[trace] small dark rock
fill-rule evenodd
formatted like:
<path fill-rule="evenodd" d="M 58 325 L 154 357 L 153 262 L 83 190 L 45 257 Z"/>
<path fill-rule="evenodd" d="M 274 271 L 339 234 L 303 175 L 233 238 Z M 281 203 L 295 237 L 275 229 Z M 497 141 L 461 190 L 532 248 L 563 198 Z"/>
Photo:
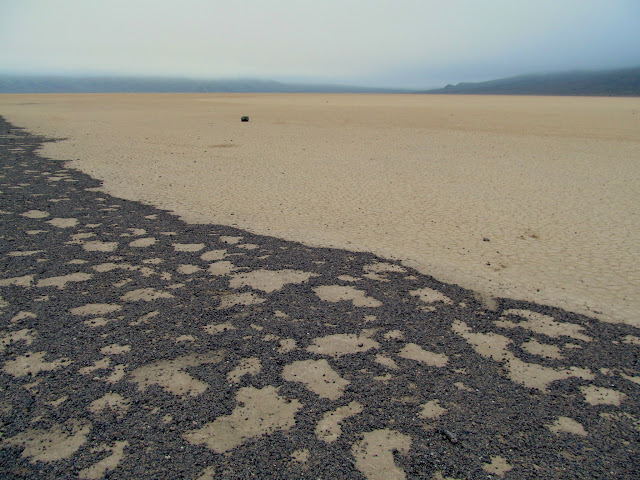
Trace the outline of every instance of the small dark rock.
<path fill-rule="evenodd" d="M 456 434 L 448 430 L 444 429 L 441 432 L 450 442 L 454 444 L 458 443 L 458 438 Z"/>

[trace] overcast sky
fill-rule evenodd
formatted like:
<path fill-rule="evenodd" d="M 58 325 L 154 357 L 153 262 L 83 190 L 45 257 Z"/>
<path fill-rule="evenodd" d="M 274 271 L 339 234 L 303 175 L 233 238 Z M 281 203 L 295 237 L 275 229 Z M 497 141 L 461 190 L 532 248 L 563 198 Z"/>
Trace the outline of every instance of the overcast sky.
<path fill-rule="evenodd" d="M 0 0 L 0 71 L 9 72 L 140 74 L 194 77 L 255 77 L 287 80 L 326 81 L 381 86 L 428 87 L 463 81 L 475 81 L 522 73 L 640 66 L 640 0 L 253 0 Z"/>

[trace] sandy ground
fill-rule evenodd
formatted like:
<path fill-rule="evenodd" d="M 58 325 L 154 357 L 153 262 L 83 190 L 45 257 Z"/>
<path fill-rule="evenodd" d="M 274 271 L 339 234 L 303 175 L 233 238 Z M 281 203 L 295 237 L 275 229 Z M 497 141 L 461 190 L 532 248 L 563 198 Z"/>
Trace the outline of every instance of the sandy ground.
<path fill-rule="evenodd" d="M 515 479 L 638 478 L 640 417 L 640 327 L 604 322 L 544 305 L 502 298 L 490 309 L 468 290 L 438 281 L 396 261 L 340 249 L 316 248 L 223 225 L 190 225 L 160 209 L 100 192 L 100 182 L 77 170 L 35 154 L 44 141 L 0 120 L 0 478 L 40 479 L 277 479 Z"/>
<path fill-rule="evenodd" d="M 48 144 L 42 154 L 59 159 L 74 159 L 71 165 L 103 181 L 105 190 L 118 197 L 141 201 L 175 212 L 189 222 L 214 222 L 314 245 L 369 251 L 401 261 L 437 278 L 489 295 L 524 299 L 553 305 L 608 321 L 640 325 L 640 201 L 640 99 L 534 97 L 347 95 L 108 94 L 104 95 L 0 95 L 0 113 L 10 121 L 37 133 L 67 140 Z M 241 115 L 250 115 L 250 123 L 240 123 Z"/>

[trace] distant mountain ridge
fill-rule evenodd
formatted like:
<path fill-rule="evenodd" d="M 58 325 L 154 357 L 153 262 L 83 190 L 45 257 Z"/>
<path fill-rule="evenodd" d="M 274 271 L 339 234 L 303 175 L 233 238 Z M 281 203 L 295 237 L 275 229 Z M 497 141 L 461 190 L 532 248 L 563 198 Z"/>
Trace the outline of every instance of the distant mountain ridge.
<path fill-rule="evenodd" d="M 444 88 L 424 91 L 419 93 L 438 94 L 478 94 L 509 95 L 556 95 L 579 96 L 640 96 L 640 67 L 602 71 L 580 71 L 546 74 L 524 75 L 474 83 L 459 83 L 455 85 L 448 85 Z"/>
<path fill-rule="evenodd" d="M 407 89 L 374 88 L 346 85 L 316 84 L 297 84 L 255 79 L 216 79 L 204 80 L 183 78 L 151 77 L 63 76 L 41 75 L 0 75 L 0 93 L 208 93 L 212 92 L 247 93 L 411 93 Z"/>
<path fill-rule="evenodd" d="M 112 76 L 72 76 L 0 74 L 0 94 L 17 93 L 220 93 L 403 93 L 443 94 L 543 95 L 604 96 L 640 96 L 640 67 L 601 71 L 578 71 L 558 73 L 523 75 L 475 83 L 464 82 L 438 89 L 422 90 L 413 89 L 366 87 L 352 85 L 287 83 L 277 81 L 247 78 L 233 79 L 198 79 L 158 77 Z"/>

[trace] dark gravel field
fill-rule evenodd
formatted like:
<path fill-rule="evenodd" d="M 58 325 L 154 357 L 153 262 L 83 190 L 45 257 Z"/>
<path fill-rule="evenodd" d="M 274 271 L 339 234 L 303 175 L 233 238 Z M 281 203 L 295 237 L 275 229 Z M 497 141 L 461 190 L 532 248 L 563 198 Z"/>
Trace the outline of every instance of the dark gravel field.
<path fill-rule="evenodd" d="M 627 325 L 606 323 L 555 308 L 506 298 L 482 299 L 455 285 L 444 284 L 397 263 L 370 254 L 307 246 L 219 225 L 191 225 L 154 207 L 113 197 L 100 191 L 100 182 L 59 162 L 40 157 L 35 150 L 46 141 L 0 120 L 0 479 L 108 478 L 113 479 L 483 479 L 640 479 L 640 330 Z"/>

